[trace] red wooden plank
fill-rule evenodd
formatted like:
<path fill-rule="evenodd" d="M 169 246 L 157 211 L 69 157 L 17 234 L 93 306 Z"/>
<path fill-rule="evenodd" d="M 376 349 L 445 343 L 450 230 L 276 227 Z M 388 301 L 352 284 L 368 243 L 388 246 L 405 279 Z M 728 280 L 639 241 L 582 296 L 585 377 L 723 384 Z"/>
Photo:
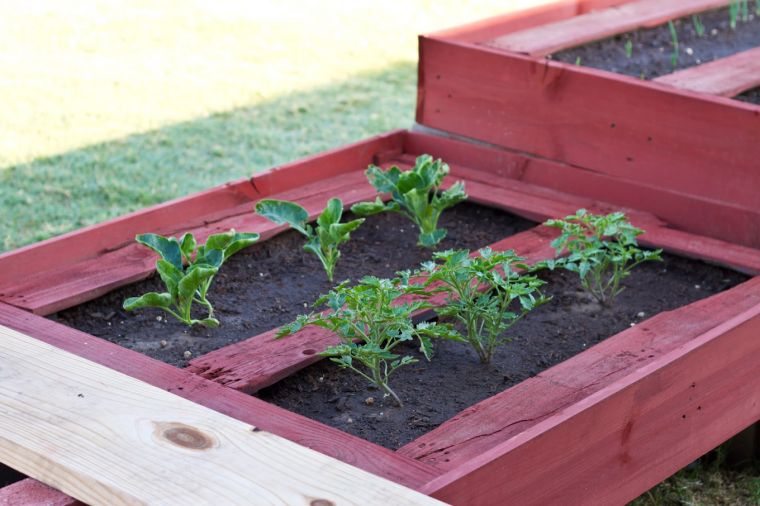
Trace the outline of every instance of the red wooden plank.
<path fill-rule="evenodd" d="M 55 268 L 59 265 L 83 260 L 133 241 L 135 235 L 149 229 L 159 232 L 169 230 L 177 223 L 188 220 L 188 218 L 222 212 L 226 209 L 250 202 L 258 195 L 248 179 L 242 179 L 191 195 L 172 200 L 125 215 L 106 222 L 90 226 L 8 252 L 0 254 L 0 269 L 3 275 L 0 281 L 0 292 L 9 284 L 39 272 Z"/>
<path fill-rule="evenodd" d="M 401 152 L 405 130 L 395 130 L 357 142 L 336 148 L 253 175 L 252 182 L 255 188 L 264 195 L 278 193 L 304 185 L 317 182 L 354 171 L 365 169 L 370 163 L 381 164 Z"/>
<path fill-rule="evenodd" d="M 673 19 L 697 12 L 728 5 L 729 0 L 641 0 L 546 24 L 500 36 L 486 42 L 487 45 L 504 50 L 528 54 L 535 56 L 543 56 L 557 51 L 641 28 L 658 25 Z"/>
<path fill-rule="evenodd" d="M 62 264 L 58 268 L 40 272 L 0 287 L 0 301 L 32 311 L 37 314 L 48 314 L 95 298 L 113 289 L 149 276 L 155 270 L 155 255 L 142 246 L 132 242 L 125 246 L 73 264 Z M 376 193 L 367 182 L 362 172 L 357 170 L 353 173 L 343 175 L 273 195 L 272 197 L 297 201 L 307 209 L 312 219 L 321 211 L 330 197 L 340 196 L 346 205 L 370 198 Z M 202 241 L 209 235 L 232 228 L 241 231 L 257 231 L 266 239 L 286 229 L 254 214 L 252 201 L 230 211 L 237 214 L 213 222 L 202 215 L 190 222 L 174 224 L 179 227 L 169 233 L 191 231 Z"/>
<path fill-rule="evenodd" d="M 760 86 L 760 48 L 756 48 L 700 65 L 682 70 L 656 78 L 656 82 L 696 92 L 729 97 L 737 95 L 747 90 Z"/>
<path fill-rule="evenodd" d="M 760 355 L 760 304 L 689 341 L 508 440 L 486 451 L 431 482 L 422 491 L 445 501 L 459 504 L 624 504 L 705 452 L 760 418 L 760 376 L 756 373 Z"/>
<path fill-rule="evenodd" d="M 82 503 L 66 495 L 61 492 L 33 479 L 28 478 L 0 489 L 0 506 L 84 506 Z"/>
<path fill-rule="evenodd" d="M 285 339 L 275 340 L 276 329 L 222 348 L 191 360 L 188 370 L 229 387 L 247 392 L 253 392 L 270 385 L 307 366 L 321 359 L 317 353 L 338 342 L 337 336 L 324 329 L 309 327 Z M 490 246 L 497 251 L 512 249 L 532 262 L 551 257 L 554 251 L 549 244 L 555 233 L 544 227 L 537 227 L 495 243 Z"/>
<path fill-rule="evenodd" d="M 760 278 L 755 278 L 732 289 L 675 310 L 657 315 L 598 344 L 582 353 L 543 372 L 533 378 L 467 409 L 437 428 L 405 446 L 399 452 L 445 470 L 455 469 L 489 448 L 508 440 L 528 428 L 623 377 L 666 354 L 742 312 L 760 304 Z"/>
<path fill-rule="evenodd" d="M 438 473 L 433 468 L 353 436 L 267 403 L 256 398 L 204 379 L 185 370 L 179 369 L 141 354 L 13 307 L 0 303 L 0 323 L 65 350 L 91 360 L 205 406 L 243 421 L 376 474 L 413 488 L 418 488 Z"/>
<path fill-rule="evenodd" d="M 457 41 L 476 42 L 491 39 L 504 34 L 568 18 L 594 10 L 630 2 L 634 0 L 557 0 L 557 1 L 484 19 L 468 24 L 436 32 L 435 36 Z"/>
<path fill-rule="evenodd" d="M 760 131 L 760 109 L 752 104 L 727 105 L 728 99 L 707 97 L 600 71 L 550 62 L 539 62 L 527 57 L 422 37 L 421 42 L 421 86 L 417 121 L 424 125 L 565 162 L 580 171 L 691 196 L 716 204 L 725 211 L 719 221 L 706 214 L 697 214 L 690 231 L 754 247 L 760 246 L 760 231 L 757 227 L 760 204 L 756 190 L 760 185 L 760 171 L 756 170 L 760 147 L 755 141 Z M 675 218 L 692 214 L 692 210 L 679 207 L 684 199 L 679 202 L 660 202 L 659 207 Z M 650 190 L 644 198 L 651 199 L 655 194 Z M 597 103 L 604 103 L 604 107 L 592 107 Z M 720 184 L 715 183 L 718 170 Z"/>

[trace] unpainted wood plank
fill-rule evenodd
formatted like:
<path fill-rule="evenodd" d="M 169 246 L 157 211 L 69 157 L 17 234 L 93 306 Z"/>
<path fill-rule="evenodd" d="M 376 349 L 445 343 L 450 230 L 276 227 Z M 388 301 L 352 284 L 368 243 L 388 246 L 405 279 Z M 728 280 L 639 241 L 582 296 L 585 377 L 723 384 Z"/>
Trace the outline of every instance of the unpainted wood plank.
<path fill-rule="evenodd" d="M 747 90 L 760 86 L 760 48 L 755 48 L 700 65 L 681 70 L 658 77 L 654 81 L 663 84 L 696 92 L 727 97 L 733 97 Z"/>
<path fill-rule="evenodd" d="M 484 43 L 489 46 L 508 51 L 512 51 L 537 56 L 543 56 L 567 48 L 645 27 L 655 26 L 676 18 L 705 10 L 727 5 L 728 0 L 641 0 L 590 12 L 586 14 L 546 24 L 497 37 Z"/>
<path fill-rule="evenodd" d="M 608 387 L 616 381 L 658 360 L 694 339 L 747 310 L 760 306 L 760 276 L 729 290 L 672 311 L 661 313 L 638 324 L 539 374 L 529 382 L 524 382 L 464 410 L 437 428 L 400 448 L 397 452 L 447 471 L 456 469 L 489 449 L 507 441 L 580 400 Z"/>
<path fill-rule="evenodd" d="M 507 441 L 492 447 L 428 484 L 423 491 L 456 504 L 625 504 L 674 472 L 760 418 L 760 377 L 757 373 L 757 364 L 760 359 L 760 304 L 723 323 L 555 414 Z"/>
<path fill-rule="evenodd" d="M 7 464 L 78 499 L 91 504 L 272 504 L 363 504 L 442 504 L 424 495 L 167 392 L 6 327 L 0 325 L 0 356 L 3 366 L 0 387 L 3 409 L 0 413 L 0 459 Z"/>
<path fill-rule="evenodd" d="M 0 303 L 0 324 L 10 327 L 50 344 L 128 375 L 162 389 L 265 430 L 393 481 L 417 489 L 439 473 L 435 469 L 359 438 L 239 392 L 136 352 L 5 304 Z"/>

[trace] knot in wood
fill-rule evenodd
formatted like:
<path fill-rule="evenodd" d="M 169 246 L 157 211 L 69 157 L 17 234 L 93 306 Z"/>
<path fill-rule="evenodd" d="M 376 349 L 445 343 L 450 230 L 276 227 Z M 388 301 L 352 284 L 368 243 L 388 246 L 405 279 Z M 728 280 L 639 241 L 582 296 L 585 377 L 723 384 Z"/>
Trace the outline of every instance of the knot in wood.
<path fill-rule="evenodd" d="M 335 506 L 333 502 L 325 499 L 315 499 L 310 502 L 310 506 Z"/>
<path fill-rule="evenodd" d="M 214 439 L 196 428 L 187 425 L 176 423 L 158 424 L 158 438 L 168 441 L 173 444 L 180 447 L 193 450 L 205 450 L 214 446 Z"/>

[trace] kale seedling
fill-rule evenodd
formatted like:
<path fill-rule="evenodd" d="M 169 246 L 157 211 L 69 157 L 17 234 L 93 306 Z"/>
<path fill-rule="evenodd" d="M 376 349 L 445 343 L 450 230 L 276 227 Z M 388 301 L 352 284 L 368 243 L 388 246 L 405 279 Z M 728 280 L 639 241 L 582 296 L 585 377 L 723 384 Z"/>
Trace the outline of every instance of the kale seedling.
<path fill-rule="evenodd" d="M 416 160 L 415 166 L 411 169 L 403 172 L 395 165 L 387 171 L 371 164 L 366 171 L 367 178 L 379 193 L 390 193 L 392 198 L 389 202 L 385 203 L 378 196 L 374 202 L 364 202 L 355 204 L 351 209 L 356 215 L 367 216 L 386 211 L 398 212 L 406 216 L 417 225 L 420 231 L 418 244 L 425 247 L 433 247 L 445 237 L 447 230 L 438 228 L 438 222 L 442 212 L 467 198 L 463 182 L 457 182 L 445 191 L 439 193 L 439 188 L 444 178 L 449 172 L 449 166 L 440 159 L 435 160 L 429 155 L 421 155 Z"/>
<path fill-rule="evenodd" d="M 464 326 L 466 333 L 465 339 L 476 351 L 482 363 L 490 363 L 496 347 L 512 340 L 503 334 L 530 311 L 551 300 L 541 294 L 539 288 L 546 283 L 533 275 L 519 274 L 512 268 L 527 269 L 526 265 L 521 263 L 524 259 L 516 255 L 514 251 L 495 252 L 488 248 L 479 250 L 479 255 L 470 257 L 467 250 L 451 250 L 434 253 L 432 261 L 422 264 L 422 269 L 414 274 L 428 276 L 425 287 L 435 286 L 434 292 L 447 294 L 446 304 L 435 310 L 439 316 L 454 318 Z"/>
<path fill-rule="evenodd" d="M 332 282 L 335 265 L 340 257 L 338 246 L 350 239 L 350 233 L 359 227 L 365 220 L 361 218 L 345 223 L 340 223 L 343 211 L 343 205 L 340 199 L 334 198 L 329 200 L 328 204 L 318 218 L 316 229 L 308 224 L 308 212 L 301 206 L 292 202 L 269 199 L 262 200 L 257 203 L 255 209 L 257 213 L 277 224 L 287 224 L 305 236 L 307 240 L 304 249 L 316 255 L 322 263 L 330 282 Z"/>
<path fill-rule="evenodd" d="M 162 293 L 150 292 L 138 297 L 130 297 L 123 302 L 123 309 L 130 311 L 140 308 L 153 307 L 162 309 L 187 325 L 199 324 L 208 327 L 217 327 L 219 322 L 214 316 L 213 307 L 207 299 L 207 294 L 214 276 L 223 263 L 233 254 L 257 241 L 260 234 L 252 233 L 237 233 L 234 229 L 224 233 L 210 235 L 205 245 L 198 245 L 192 233 L 185 233 L 179 240 L 174 237 L 165 237 L 152 233 L 137 235 L 135 240 L 161 255 L 155 266 L 167 290 Z M 194 302 L 204 305 L 208 311 L 208 316 L 202 320 L 193 319 L 191 315 L 192 306 Z"/>
<path fill-rule="evenodd" d="M 429 360 L 432 353 L 432 338 L 461 339 L 457 333 L 447 325 L 425 322 L 414 324 L 411 315 L 416 311 L 430 308 L 431 304 L 421 299 L 409 301 L 399 298 L 405 295 L 425 293 L 421 286 L 409 285 L 408 272 L 393 280 L 366 276 L 356 286 L 349 286 L 346 280 L 318 299 L 314 305 L 326 305 L 329 311 L 300 316 L 293 322 L 278 330 L 278 337 L 293 334 L 308 325 L 315 325 L 333 331 L 340 339 L 341 343 L 327 348 L 321 353 L 343 368 L 352 370 L 393 398 L 398 405 L 402 407 L 402 401 L 389 385 L 389 376 L 399 368 L 419 361 L 411 356 L 402 356 L 392 351 L 399 344 L 417 339 L 422 353 Z"/>
<path fill-rule="evenodd" d="M 562 219 L 548 220 L 545 225 L 560 229 L 562 234 L 551 243 L 559 256 L 565 249 L 569 253 L 567 257 L 543 262 L 537 265 L 553 269 L 558 266 L 579 274 L 583 288 L 597 299 L 602 305 L 609 305 L 624 289 L 620 284 L 622 280 L 630 275 L 631 270 L 642 262 L 661 259 L 661 250 L 649 251 L 639 249 L 636 237 L 642 234 L 642 230 L 631 225 L 622 212 L 615 212 L 604 216 L 592 214 L 581 208 L 575 214 Z"/>
<path fill-rule="evenodd" d="M 669 31 L 670 31 L 673 50 L 671 54 L 671 65 L 674 69 L 678 65 L 679 51 L 679 42 L 677 33 L 675 25 L 672 20 L 668 22 Z"/>

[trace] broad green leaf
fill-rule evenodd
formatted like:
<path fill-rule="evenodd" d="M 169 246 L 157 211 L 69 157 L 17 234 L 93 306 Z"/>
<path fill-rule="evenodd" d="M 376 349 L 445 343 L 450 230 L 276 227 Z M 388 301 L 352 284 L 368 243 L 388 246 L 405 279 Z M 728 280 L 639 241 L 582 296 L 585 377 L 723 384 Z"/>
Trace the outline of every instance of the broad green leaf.
<path fill-rule="evenodd" d="M 419 242 L 422 246 L 427 247 L 433 247 L 446 237 L 446 229 L 438 229 L 431 233 L 421 233 L 419 236 Z"/>
<path fill-rule="evenodd" d="M 343 209 L 343 205 L 341 200 L 337 198 L 331 198 L 328 202 L 325 208 L 318 218 L 317 221 L 318 225 L 325 228 L 329 228 L 331 225 L 339 223 L 342 216 Z"/>
<path fill-rule="evenodd" d="M 363 202 L 355 204 L 351 207 L 351 211 L 355 214 L 361 216 L 368 216 L 381 213 L 389 210 L 385 203 L 378 196 L 374 202 Z"/>
<path fill-rule="evenodd" d="M 308 220 L 308 212 L 301 206 L 292 202 L 270 199 L 259 200 L 255 207 L 256 212 L 271 221 L 278 224 L 287 224 L 307 236 L 310 235 L 306 228 L 306 224 Z"/>
<path fill-rule="evenodd" d="M 204 326 L 210 328 L 214 328 L 218 327 L 220 323 L 218 322 L 220 321 L 215 318 L 211 317 L 199 320 L 191 320 L 191 324 L 196 324 Z"/>
<path fill-rule="evenodd" d="M 166 260 L 161 259 L 157 261 L 156 268 L 159 275 L 172 297 L 177 297 L 179 283 L 184 275 L 183 270 L 176 267 Z"/>
<path fill-rule="evenodd" d="M 178 298 L 182 301 L 192 300 L 195 293 L 207 279 L 209 279 L 215 275 L 218 269 L 214 267 L 201 266 L 197 265 L 190 268 L 185 275 L 180 281 L 178 287 Z"/>
<path fill-rule="evenodd" d="M 146 234 L 140 234 L 136 236 L 135 240 L 156 252 L 164 259 L 179 269 L 183 269 L 182 254 L 179 242 L 175 237 L 164 237 L 156 234 L 148 233 Z"/>
<path fill-rule="evenodd" d="M 171 307 L 172 301 L 172 296 L 168 293 L 149 292 L 139 297 L 131 297 L 125 300 L 123 304 L 123 308 L 128 311 L 140 308 L 152 307 L 165 309 Z"/>
<path fill-rule="evenodd" d="M 180 245 L 181 251 L 185 258 L 188 263 L 193 262 L 193 254 L 196 249 L 196 241 L 192 233 L 185 233 L 180 240 Z"/>

